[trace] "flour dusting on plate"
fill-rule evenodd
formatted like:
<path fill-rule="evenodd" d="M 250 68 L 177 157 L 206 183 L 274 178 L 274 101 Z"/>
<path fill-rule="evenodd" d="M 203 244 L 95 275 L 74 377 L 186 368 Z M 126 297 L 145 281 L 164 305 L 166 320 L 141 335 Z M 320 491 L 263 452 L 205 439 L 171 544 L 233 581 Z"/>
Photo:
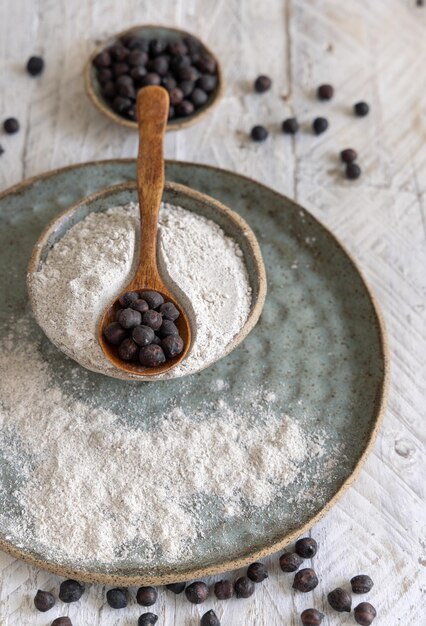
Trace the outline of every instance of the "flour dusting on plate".
<path fill-rule="evenodd" d="M 251 508 L 267 507 L 281 489 L 296 479 L 308 452 L 307 438 L 295 421 L 277 412 L 259 391 L 254 394 L 250 412 L 239 411 L 237 402 L 231 407 L 220 398 L 191 414 L 183 412 L 178 403 L 151 428 L 147 428 L 142 419 L 138 427 L 131 427 L 110 410 L 69 396 L 52 377 L 47 361 L 32 338 L 27 321 L 23 318 L 16 322 L 22 340 L 17 343 L 13 334 L 5 335 L 0 343 L 1 454 L 18 480 L 12 495 L 21 512 L 11 529 L 15 535 L 33 536 L 52 556 L 59 555 L 84 561 L 118 562 L 131 558 L 134 551 L 142 548 L 147 562 L 155 559 L 158 552 L 167 553 L 170 562 L 177 561 L 190 551 L 192 544 L 203 537 L 199 516 L 206 499 L 213 502 L 223 519 L 241 515 Z M 8 515 L 3 507 L 0 517 Z"/>

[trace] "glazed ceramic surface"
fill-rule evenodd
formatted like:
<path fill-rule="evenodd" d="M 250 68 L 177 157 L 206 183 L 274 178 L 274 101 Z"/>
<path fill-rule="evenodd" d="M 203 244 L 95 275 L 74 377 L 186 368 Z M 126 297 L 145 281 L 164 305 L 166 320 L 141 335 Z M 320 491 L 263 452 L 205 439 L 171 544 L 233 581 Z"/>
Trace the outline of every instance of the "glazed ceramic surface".
<path fill-rule="evenodd" d="M 141 402 L 150 404 L 150 416 L 142 426 L 148 429 L 166 410 L 172 399 L 178 397 L 184 411 L 196 410 L 204 401 L 224 399 L 230 406 L 241 395 L 248 385 L 274 395 L 274 411 L 292 416 L 314 441 L 321 432 L 324 439 L 324 456 L 319 460 L 314 454 L 301 466 L 298 482 L 283 489 L 266 512 L 260 509 L 250 517 L 224 521 L 211 503 L 206 502 L 206 514 L 202 521 L 204 537 L 178 565 L 171 566 L 165 554 L 148 567 L 142 550 L 125 564 L 95 562 L 82 566 L 65 558 L 49 561 L 41 544 L 26 545 L 23 537 L 14 536 L 7 524 L 0 528 L 0 547 L 18 556 L 61 573 L 79 575 L 82 579 L 134 584 L 140 581 L 186 580 L 200 574 L 222 571 L 279 548 L 326 511 L 357 473 L 377 431 L 386 393 L 387 363 L 383 326 L 372 298 L 355 265 L 331 234 L 303 209 L 286 198 L 256 182 L 225 171 L 199 165 L 173 162 L 167 163 L 166 179 L 184 184 L 211 195 L 239 213 L 253 229 L 261 246 L 268 279 L 268 293 L 260 322 L 240 347 L 210 368 L 187 379 L 186 394 L 180 394 L 180 380 L 143 384 L 144 394 L 134 392 L 139 383 L 114 380 L 84 370 L 53 347 L 33 321 L 33 334 L 39 339 L 42 352 L 48 355 L 52 374 L 65 393 L 117 412 L 131 424 Z M 106 186 L 135 179 L 135 162 L 118 160 L 81 165 L 60 170 L 20 186 L 0 196 L 0 327 L 8 327 L 11 309 L 29 310 L 25 275 L 32 248 L 44 227 L 59 212 L 87 195 Z M 0 459 L 0 506 L 14 514 L 13 485 L 5 460 Z M 228 383 L 218 389 L 217 380 Z M 66 383 L 72 376 L 73 386 Z M 333 471 L 325 469 L 332 463 Z"/>

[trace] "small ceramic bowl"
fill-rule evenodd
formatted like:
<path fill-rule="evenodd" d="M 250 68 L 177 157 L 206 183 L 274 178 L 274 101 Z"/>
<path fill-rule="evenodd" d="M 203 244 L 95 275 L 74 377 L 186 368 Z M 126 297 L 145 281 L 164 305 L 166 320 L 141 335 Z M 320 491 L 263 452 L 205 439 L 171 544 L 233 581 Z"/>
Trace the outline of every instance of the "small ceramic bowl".
<path fill-rule="evenodd" d="M 214 58 L 217 65 L 217 85 L 215 90 L 211 93 L 207 102 L 190 116 L 169 120 L 166 131 L 175 130 L 187 127 L 197 122 L 217 105 L 223 93 L 223 76 L 220 64 L 216 56 L 199 38 L 186 31 L 176 28 L 152 25 L 139 25 L 121 32 L 102 43 L 93 53 L 87 61 L 84 72 L 85 86 L 88 96 L 97 109 L 111 120 L 122 126 L 137 130 L 137 122 L 124 118 L 113 110 L 110 103 L 102 96 L 101 87 L 96 74 L 96 69 L 93 65 L 93 60 L 101 51 L 117 42 L 122 36 L 131 35 L 149 39 L 157 38 L 171 41 L 186 37 L 194 39 L 199 43 L 203 52 Z"/>
<path fill-rule="evenodd" d="M 164 190 L 163 201 L 172 205 L 180 206 L 217 223 L 227 235 L 236 241 L 242 252 L 252 292 L 251 306 L 246 322 L 220 355 L 187 373 L 193 374 L 209 366 L 235 349 L 245 338 L 255 326 L 262 311 L 266 295 L 266 273 L 259 245 L 252 230 L 241 216 L 211 197 L 180 184 L 167 182 Z M 93 212 L 102 212 L 113 206 L 122 206 L 132 202 L 138 202 L 138 197 L 136 183 L 125 183 L 104 189 L 84 199 L 57 216 L 46 228 L 35 245 L 28 269 L 27 282 L 30 302 L 35 317 L 38 323 L 52 341 L 42 315 L 38 311 L 37 300 L 34 295 L 32 285 L 32 276 L 42 267 L 51 249 L 66 233 L 72 227 Z M 61 351 L 87 369 L 116 378 L 142 381 L 140 377 L 132 375 L 124 371 L 110 366 L 105 359 L 109 369 L 102 363 L 94 364 L 84 359 L 84 355 L 74 353 L 66 346 L 54 342 Z M 185 294 L 164 271 L 162 277 L 181 303 L 189 314 L 193 310 L 191 302 Z M 166 380 L 170 377 L 167 373 L 151 377 L 149 381 L 158 380 Z M 193 337 L 197 328 L 193 328 Z"/>

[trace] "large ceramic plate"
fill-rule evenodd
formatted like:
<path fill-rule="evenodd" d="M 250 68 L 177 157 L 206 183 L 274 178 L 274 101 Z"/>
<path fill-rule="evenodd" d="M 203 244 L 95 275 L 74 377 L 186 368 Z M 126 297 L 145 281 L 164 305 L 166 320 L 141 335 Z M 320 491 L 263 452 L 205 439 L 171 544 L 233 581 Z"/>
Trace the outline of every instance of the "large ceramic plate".
<path fill-rule="evenodd" d="M 15 530 L 19 509 L 12 498 L 16 477 L 9 475 L 7 459 L 0 456 L 0 547 L 12 554 L 56 572 L 88 580 L 126 584 L 180 580 L 229 569 L 281 548 L 325 513 L 356 476 L 371 447 L 382 416 L 386 394 L 387 362 L 383 325 L 374 300 L 353 261 L 328 230 L 292 201 L 252 180 L 219 169 L 187 163 L 168 162 L 166 177 L 211 195 L 242 215 L 258 236 L 267 270 L 268 294 L 261 320 L 249 337 L 236 351 L 210 368 L 187 379 L 185 394 L 180 394 L 180 380 L 144 387 L 144 394 L 129 393 L 129 384 L 84 371 L 51 346 L 33 321 L 33 334 L 40 339 L 41 350 L 49 353 L 52 375 L 65 393 L 121 413 L 122 419 L 130 418 L 139 402 L 149 403 L 151 419 L 162 416 L 170 401 L 179 398 L 181 409 L 194 410 L 203 402 L 222 399 L 230 406 L 237 401 L 244 412 L 244 402 L 253 401 L 247 389 L 261 388 L 265 395 L 274 398 L 271 410 L 293 417 L 314 443 L 322 442 L 322 456 L 315 455 L 315 447 L 299 471 L 297 480 L 282 489 L 266 510 L 258 509 L 249 516 L 225 520 L 206 503 L 206 516 L 200 520 L 203 539 L 194 543 L 188 556 L 171 565 L 165 554 L 148 564 L 141 551 L 126 563 L 79 562 L 62 556 L 51 557 L 48 548 L 34 537 L 29 542 Z M 102 187 L 135 179 L 134 161 L 116 160 L 78 165 L 55 171 L 24 183 L 0 195 L 0 329 L 9 326 L 11 310 L 28 310 L 25 276 L 33 245 L 44 227 L 56 213 Z"/>

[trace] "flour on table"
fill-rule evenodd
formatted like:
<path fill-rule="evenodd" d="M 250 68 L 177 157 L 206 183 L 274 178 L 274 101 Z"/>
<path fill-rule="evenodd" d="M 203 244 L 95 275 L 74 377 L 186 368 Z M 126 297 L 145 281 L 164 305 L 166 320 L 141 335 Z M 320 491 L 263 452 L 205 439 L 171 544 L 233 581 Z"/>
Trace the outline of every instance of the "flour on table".
<path fill-rule="evenodd" d="M 129 282 L 133 274 L 137 257 L 137 234 L 139 226 L 139 212 L 137 203 L 130 203 L 124 206 L 112 208 L 105 212 L 92 213 L 68 231 L 52 249 L 41 269 L 28 278 L 37 320 L 49 338 L 69 356 L 88 369 L 113 376 L 115 368 L 104 355 L 97 340 L 97 327 L 103 311 Z M 244 325 L 250 312 L 251 302 L 251 288 L 241 249 L 215 222 L 185 209 L 164 203 L 160 209 L 158 259 L 164 278 L 168 276 L 173 290 L 183 304 L 191 320 L 194 331 L 194 341 L 190 352 L 183 363 L 160 377 L 172 378 L 194 373 L 211 364 L 225 354 L 228 346 Z"/>
<path fill-rule="evenodd" d="M 14 330 L 0 338 L 0 455 L 4 467 L 9 467 L 16 483 L 9 494 L 0 492 L 0 527 L 7 527 L 17 543 L 24 536 L 26 545 L 34 541 L 50 554 L 84 562 L 117 562 L 133 557 L 137 546 L 143 546 L 144 560 L 154 562 L 159 549 L 173 564 L 190 552 L 192 544 L 203 536 L 199 515 L 204 498 L 214 498 L 223 519 L 247 514 L 248 508 L 267 507 L 284 487 L 297 479 L 309 449 L 308 439 L 297 423 L 258 399 L 266 394 L 257 393 L 248 411 L 242 410 L 237 398 L 232 407 L 220 398 L 205 410 L 183 411 L 178 404 L 151 428 L 144 428 L 144 421 L 132 428 L 110 410 L 88 400 L 82 401 L 63 391 L 61 380 L 55 380 L 48 360 L 32 336 L 28 319 L 24 317 L 11 324 Z M 8 519 L 11 499 L 17 502 L 21 514 Z"/>

